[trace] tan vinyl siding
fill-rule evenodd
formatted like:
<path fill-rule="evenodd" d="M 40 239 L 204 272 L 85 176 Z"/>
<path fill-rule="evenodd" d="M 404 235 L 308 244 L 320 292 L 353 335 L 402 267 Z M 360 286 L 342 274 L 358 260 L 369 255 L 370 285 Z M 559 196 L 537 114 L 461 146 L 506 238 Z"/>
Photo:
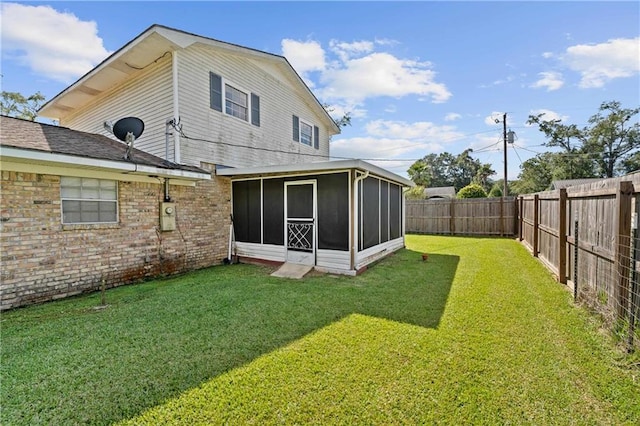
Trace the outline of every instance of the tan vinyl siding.
<path fill-rule="evenodd" d="M 93 103 L 83 107 L 79 113 L 68 117 L 61 121 L 60 125 L 87 132 L 103 134 L 115 139 L 116 138 L 104 129 L 103 124 L 107 120 L 115 123 L 118 119 L 130 116 L 138 117 L 146 124 L 143 134 L 135 143 L 135 147 L 165 159 L 165 122 L 173 117 L 173 101 L 171 56 L 167 55 L 155 64 L 142 71 L 123 85 L 100 96 Z M 173 138 L 170 137 L 169 160 L 173 161 Z"/>
<path fill-rule="evenodd" d="M 321 118 L 316 116 L 313 109 L 305 103 L 302 96 L 297 92 L 300 88 L 285 78 L 276 65 L 268 62 L 259 63 L 240 56 L 219 53 L 205 46 L 193 46 L 180 52 L 178 64 L 178 79 L 180 110 L 184 134 L 192 139 L 181 138 L 181 158 L 183 163 L 197 165 L 202 161 L 229 166 L 242 167 L 272 164 L 297 163 L 326 160 L 329 153 L 328 129 L 323 127 Z M 209 71 L 222 76 L 223 81 L 260 96 L 260 128 L 234 117 L 211 109 L 209 96 Z M 293 113 L 305 121 L 320 127 L 320 149 L 315 149 L 292 140 L 292 118 Z M 210 142 L 193 140 L 202 139 Z"/>

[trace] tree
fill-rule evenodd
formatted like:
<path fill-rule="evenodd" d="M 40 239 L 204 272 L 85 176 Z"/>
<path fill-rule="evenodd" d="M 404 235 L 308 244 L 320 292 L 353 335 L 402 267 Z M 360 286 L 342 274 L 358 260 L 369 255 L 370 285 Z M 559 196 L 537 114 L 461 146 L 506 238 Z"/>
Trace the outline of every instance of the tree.
<path fill-rule="evenodd" d="M 489 193 L 488 192 L 488 197 L 492 197 L 490 198 L 497 197 L 502 197 L 503 194 L 501 185 L 495 184 L 494 184 L 491 189 Z"/>
<path fill-rule="evenodd" d="M 640 112 L 640 107 L 632 109 L 628 108 L 622 108 L 620 102 L 613 101 L 602 103 L 598 112 L 589 119 L 590 128 L 587 133 L 587 138 L 584 151 L 601 154 L 593 157 L 598 167 L 600 176 L 609 178 L 615 176 L 618 170 L 624 170 L 624 163 L 632 160 L 634 155 L 640 147 L 640 123 L 629 124 L 630 119 Z"/>
<path fill-rule="evenodd" d="M 589 125 L 581 129 L 572 124 L 568 125 L 562 124 L 560 120 L 543 120 L 543 114 L 529 116 L 527 123 L 537 125 L 547 138 L 545 146 L 562 148 L 562 161 L 554 161 L 555 168 L 551 171 L 555 179 L 571 179 L 591 177 L 610 177 L 627 172 L 631 168 L 637 169 L 638 162 L 635 155 L 640 147 L 640 123 L 630 124 L 630 120 L 640 112 L 640 107 L 632 109 L 622 108 L 620 102 L 612 101 L 602 103 L 597 113 L 588 120 Z"/>
<path fill-rule="evenodd" d="M 39 92 L 36 93 L 27 97 L 17 92 L 12 92 L 2 91 L 0 103 L 0 114 L 23 119 L 34 121 L 37 116 L 37 112 L 45 99 L 45 97 Z"/>
<path fill-rule="evenodd" d="M 582 146 L 586 138 L 586 130 L 581 130 L 574 124 L 567 125 L 563 124 L 560 119 L 544 120 L 544 113 L 536 115 L 530 115 L 527 124 L 534 124 L 538 125 L 540 131 L 544 133 L 548 140 L 544 145 L 548 147 L 558 147 L 562 149 L 566 155 L 565 157 L 568 173 L 561 172 L 563 179 L 573 179 L 581 177 L 577 170 L 579 166 L 575 163 L 585 156 Z M 576 167 L 576 172 L 573 171 Z"/>
<path fill-rule="evenodd" d="M 426 187 L 433 187 L 454 186 L 457 191 L 463 187 L 471 183 L 473 179 L 479 176 L 481 178 L 488 174 L 487 178 L 494 173 L 489 164 L 481 164 L 480 161 L 471 157 L 472 150 L 469 149 L 456 156 L 447 152 L 439 154 L 429 154 L 417 161 L 408 169 L 408 173 L 411 179 L 418 185 Z"/>
<path fill-rule="evenodd" d="M 350 112 L 346 112 L 342 117 L 338 118 L 332 118 L 336 124 L 339 128 L 345 127 L 351 125 L 351 114 Z M 331 114 L 335 109 L 334 107 L 329 104 L 323 104 L 323 108 L 331 115 Z"/>
<path fill-rule="evenodd" d="M 476 174 L 473 179 L 472 182 L 480 184 L 485 190 L 489 187 L 489 177 L 497 173 L 492 169 L 490 164 L 482 164 L 478 170 L 477 170 Z"/>
<path fill-rule="evenodd" d="M 533 193 L 543 191 L 549 188 L 553 179 L 553 167 L 557 153 L 543 153 L 536 156 L 523 162 L 521 166 L 517 181 L 513 183 L 514 190 L 520 194 Z"/>
<path fill-rule="evenodd" d="M 412 188 L 408 189 L 405 193 L 406 198 L 409 199 L 418 200 L 425 199 L 425 189 L 423 186 L 417 185 Z"/>
<path fill-rule="evenodd" d="M 470 184 L 460 189 L 456 197 L 460 199 L 475 198 L 486 198 L 487 194 L 483 188 L 478 184 Z"/>

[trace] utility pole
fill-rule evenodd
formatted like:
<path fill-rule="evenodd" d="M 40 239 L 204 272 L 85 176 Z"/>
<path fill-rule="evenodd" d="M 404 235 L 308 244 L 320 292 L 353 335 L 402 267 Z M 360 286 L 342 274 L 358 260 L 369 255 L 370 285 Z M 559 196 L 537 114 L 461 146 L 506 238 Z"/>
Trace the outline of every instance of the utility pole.
<path fill-rule="evenodd" d="M 507 113 L 504 113 L 503 118 L 503 136 L 504 158 L 504 174 L 503 193 L 503 197 L 509 196 L 508 195 L 507 172 Z"/>

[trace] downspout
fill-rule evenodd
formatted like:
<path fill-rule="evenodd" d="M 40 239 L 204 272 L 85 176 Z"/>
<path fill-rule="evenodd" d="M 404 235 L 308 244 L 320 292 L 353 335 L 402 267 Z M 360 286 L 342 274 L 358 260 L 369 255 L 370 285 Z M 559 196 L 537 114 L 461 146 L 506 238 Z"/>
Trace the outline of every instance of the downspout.
<path fill-rule="evenodd" d="M 352 233 L 351 238 L 352 246 L 350 252 L 350 270 L 356 270 L 355 259 L 355 254 L 358 248 L 358 242 L 357 237 L 359 234 L 358 223 L 356 219 L 356 208 L 358 205 L 357 201 L 359 198 L 358 183 L 365 179 L 370 175 L 368 170 L 359 176 L 358 175 L 358 171 L 354 169 L 353 189 L 351 203 L 351 211 Z"/>
<path fill-rule="evenodd" d="M 178 52 L 174 51 L 172 54 L 172 66 L 173 88 L 173 119 L 180 118 L 179 103 L 178 72 Z M 174 163 L 181 164 L 180 145 L 180 136 L 179 132 L 174 132 Z"/>

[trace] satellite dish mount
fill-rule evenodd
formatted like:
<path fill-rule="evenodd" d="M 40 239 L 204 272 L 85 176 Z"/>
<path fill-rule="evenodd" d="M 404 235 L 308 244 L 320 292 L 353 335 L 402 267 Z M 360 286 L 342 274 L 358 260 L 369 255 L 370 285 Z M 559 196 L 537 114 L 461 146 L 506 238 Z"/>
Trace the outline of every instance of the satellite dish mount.
<path fill-rule="evenodd" d="M 125 117 L 114 123 L 112 127 L 112 133 L 120 140 L 127 144 L 127 149 L 123 158 L 130 161 L 131 153 L 135 140 L 140 137 L 144 130 L 144 122 L 140 119 L 136 117 Z M 106 126 L 107 122 L 105 122 L 105 128 Z"/>

